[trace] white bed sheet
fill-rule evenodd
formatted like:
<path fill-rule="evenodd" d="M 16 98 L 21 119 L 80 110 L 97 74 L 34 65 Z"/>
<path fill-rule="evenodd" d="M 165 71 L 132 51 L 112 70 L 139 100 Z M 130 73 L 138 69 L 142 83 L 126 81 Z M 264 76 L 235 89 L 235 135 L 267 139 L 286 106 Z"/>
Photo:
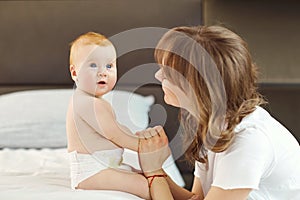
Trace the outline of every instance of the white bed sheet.
<path fill-rule="evenodd" d="M 98 200 L 139 200 L 142 199 L 134 195 L 118 191 L 100 190 L 72 190 L 70 187 L 70 173 L 68 156 L 66 149 L 43 149 L 39 150 L 33 149 L 4 149 L 0 151 L 0 200 L 41 200 L 39 199 L 47 200 L 75 200 L 79 199 Z M 176 166 L 171 164 L 168 164 L 165 169 L 174 180 L 176 182 L 180 185 L 185 185 Z M 131 160 L 134 158 L 133 154 L 128 153 L 125 159 L 128 162 L 137 162 Z"/>

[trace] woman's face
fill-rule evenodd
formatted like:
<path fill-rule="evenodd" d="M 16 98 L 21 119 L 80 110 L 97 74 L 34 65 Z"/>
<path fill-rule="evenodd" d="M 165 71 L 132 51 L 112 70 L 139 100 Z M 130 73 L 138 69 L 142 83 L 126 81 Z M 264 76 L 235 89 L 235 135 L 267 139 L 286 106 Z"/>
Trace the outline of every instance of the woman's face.
<path fill-rule="evenodd" d="M 166 103 L 175 107 L 183 108 L 185 109 L 195 116 L 197 116 L 197 109 L 195 108 L 196 104 L 193 100 L 195 96 L 193 95 L 188 96 L 185 92 L 190 93 L 188 92 L 190 91 L 185 91 L 184 93 L 182 89 L 181 89 L 176 85 L 167 79 L 164 75 L 163 68 L 160 68 L 155 74 L 155 78 L 161 82 L 162 84 L 162 89 L 164 92 L 164 100 Z M 178 82 L 182 81 L 187 81 L 182 75 L 182 80 L 178 80 Z M 191 90 L 191 88 L 186 88 L 187 90 Z"/>
<path fill-rule="evenodd" d="M 155 74 L 155 78 L 160 81 L 162 85 L 162 89 L 164 93 L 164 101 L 168 104 L 176 107 L 180 107 L 180 105 L 178 99 L 179 98 L 178 94 L 176 95 L 172 89 L 172 84 L 165 77 L 163 73 L 163 69 L 161 67 Z"/>

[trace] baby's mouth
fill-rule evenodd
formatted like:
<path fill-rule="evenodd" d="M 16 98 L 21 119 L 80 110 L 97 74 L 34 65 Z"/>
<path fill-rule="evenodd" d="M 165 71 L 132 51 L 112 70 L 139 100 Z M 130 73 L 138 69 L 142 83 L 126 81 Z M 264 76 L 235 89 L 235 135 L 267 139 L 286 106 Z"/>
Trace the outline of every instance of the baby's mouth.
<path fill-rule="evenodd" d="M 104 81 L 98 81 L 97 84 L 101 85 L 105 85 L 107 83 Z"/>

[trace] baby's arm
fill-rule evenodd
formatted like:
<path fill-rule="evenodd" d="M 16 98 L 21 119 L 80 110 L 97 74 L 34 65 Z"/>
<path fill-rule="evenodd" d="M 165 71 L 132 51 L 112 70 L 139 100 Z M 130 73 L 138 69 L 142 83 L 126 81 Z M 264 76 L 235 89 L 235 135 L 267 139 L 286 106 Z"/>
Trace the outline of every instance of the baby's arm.
<path fill-rule="evenodd" d="M 95 104 L 95 110 L 99 110 L 99 112 L 96 112 L 96 117 L 98 121 L 99 126 L 101 126 L 99 130 L 102 130 L 101 134 L 114 143 L 122 147 L 123 147 L 136 151 L 138 151 L 138 137 L 137 137 L 126 127 L 118 123 L 116 119 L 115 115 L 109 103 L 100 101 Z M 101 109 L 102 113 L 99 113 Z M 106 106 L 104 105 L 102 104 L 106 104 Z"/>
<path fill-rule="evenodd" d="M 73 98 L 74 112 L 77 114 L 88 124 L 97 132 L 119 146 L 130 149 L 134 151 L 138 151 L 138 138 L 127 129 L 122 126 L 117 122 L 111 106 L 109 103 L 102 99 L 98 99 L 91 96 L 86 95 L 82 94 L 76 94 L 76 91 Z"/>

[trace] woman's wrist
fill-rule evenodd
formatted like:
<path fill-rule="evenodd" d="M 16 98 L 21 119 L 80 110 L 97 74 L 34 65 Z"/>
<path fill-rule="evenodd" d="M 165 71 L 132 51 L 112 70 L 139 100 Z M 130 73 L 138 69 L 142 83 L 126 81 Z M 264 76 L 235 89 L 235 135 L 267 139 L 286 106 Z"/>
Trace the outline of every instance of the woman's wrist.
<path fill-rule="evenodd" d="M 158 179 L 159 178 L 163 178 L 164 179 L 168 176 L 165 174 L 155 174 L 157 175 L 148 176 L 146 177 L 148 181 L 149 188 L 151 188 L 152 185 L 154 181 Z"/>
<path fill-rule="evenodd" d="M 144 176 L 147 177 L 157 175 L 166 175 L 166 174 L 163 169 L 159 169 L 159 170 L 148 172 L 144 172 Z"/>
<path fill-rule="evenodd" d="M 162 169 L 158 170 L 157 170 L 150 173 L 146 173 L 145 177 L 147 178 L 149 189 L 151 199 L 173 199 L 172 194 L 169 187 L 167 179 L 168 176 L 167 175 Z"/>

